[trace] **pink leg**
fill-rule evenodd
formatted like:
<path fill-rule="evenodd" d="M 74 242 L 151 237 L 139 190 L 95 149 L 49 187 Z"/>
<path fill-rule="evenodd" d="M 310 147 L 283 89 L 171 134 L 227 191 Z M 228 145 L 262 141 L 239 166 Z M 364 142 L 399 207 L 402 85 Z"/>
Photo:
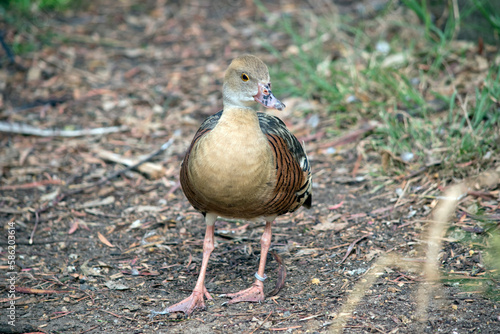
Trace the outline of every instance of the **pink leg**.
<path fill-rule="evenodd" d="M 262 281 L 256 279 L 252 286 L 249 288 L 236 293 L 228 294 L 227 293 L 226 297 L 232 298 L 227 304 L 232 304 L 240 302 L 262 302 L 265 298 L 263 289 L 264 285 Z M 272 234 L 271 231 L 272 222 L 266 222 L 266 226 L 263 234 L 261 240 L 261 255 L 259 265 L 258 272 L 257 272 L 260 277 L 265 277 L 264 274 L 267 257 L 268 252 L 270 247 Z"/>
<path fill-rule="evenodd" d="M 214 248 L 214 225 L 207 225 L 203 248 L 203 255 L 202 264 L 197 282 L 191 295 L 180 302 L 171 306 L 160 312 L 152 311 L 153 315 L 166 314 L 176 312 L 183 312 L 187 315 L 191 314 L 196 309 L 205 309 L 204 296 L 211 301 L 212 298 L 206 289 L 204 282 L 208 263 L 210 256 Z"/>

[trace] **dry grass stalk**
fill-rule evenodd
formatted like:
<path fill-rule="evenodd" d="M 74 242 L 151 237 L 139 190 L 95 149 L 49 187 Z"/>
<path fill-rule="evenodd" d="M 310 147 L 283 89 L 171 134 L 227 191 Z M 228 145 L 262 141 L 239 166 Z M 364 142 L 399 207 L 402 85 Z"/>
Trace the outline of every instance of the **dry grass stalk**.
<path fill-rule="evenodd" d="M 465 188 L 464 184 L 460 184 L 451 187 L 446 191 L 444 196 L 435 209 L 433 215 L 433 223 L 429 224 L 427 234 L 424 240 L 424 244 L 427 244 L 426 259 L 423 269 L 424 280 L 420 285 L 416 295 L 417 305 L 417 316 L 419 320 L 424 321 L 427 319 L 427 310 L 430 303 L 430 297 L 434 295 L 435 289 L 435 284 L 439 279 L 439 269 L 438 256 L 442 246 L 443 237 L 447 230 L 449 218 L 455 210 L 459 198 L 465 192 Z"/>
<path fill-rule="evenodd" d="M 388 254 L 379 258 L 366 274 L 366 277 L 359 280 L 359 281 L 354 287 L 347 300 L 339 312 L 337 317 L 333 322 L 327 333 L 342 333 L 343 330 L 347 322 L 351 319 L 353 311 L 354 311 L 361 300 L 366 294 L 366 290 L 372 286 L 377 278 L 382 275 L 385 267 L 396 266 L 400 267 L 405 265 L 405 261 L 396 255 Z M 411 262 L 410 264 L 407 264 L 408 267 L 412 266 Z"/>
<path fill-rule="evenodd" d="M 477 176 L 457 185 L 452 186 L 445 192 L 433 213 L 433 218 L 430 222 L 426 237 L 423 243 L 427 245 L 426 256 L 423 269 L 424 281 L 420 284 L 415 298 L 417 302 L 417 317 L 424 324 L 427 317 L 427 312 L 430 302 L 430 298 L 436 292 L 435 285 L 439 279 L 439 269 L 438 256 L 442 246 L 443 237 L 448 227 L 449 218 L 454 212 L 460 198 L 471 188 L 477 189 L 495 187 L 500 181 L 500 167 L 495 170 L 486 171 Z M 347 300 L 329 329 L 329 333 L 341 333 L 348 321 L 352 318 L 352 314 L 361 300 L 366 294 L 366 290 L 370 288 L 378 277 L 382 275 L 384 267 L 396 266 L 405 269 L 410 269 L 414 268 L 416 264 L 409 263 L 399 256 L 389 254 L 379 258 L 373 266 L 359 282 L 354 287 Z"/>

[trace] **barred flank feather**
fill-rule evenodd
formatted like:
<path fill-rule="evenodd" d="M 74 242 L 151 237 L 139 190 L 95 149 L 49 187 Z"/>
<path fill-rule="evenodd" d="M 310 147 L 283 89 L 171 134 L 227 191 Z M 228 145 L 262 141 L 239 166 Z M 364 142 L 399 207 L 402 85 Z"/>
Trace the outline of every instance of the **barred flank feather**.
<path fill-rule="evenodd" d="M 278 118 L 264 113 L 258 113 L 259 120 L 259 124 L 263 133 L 267 136 L 269 143 L 273 149 L 273 153 L 276 164 L 277 183 L 274 189 L 276 196 L 266 204 L 271 208 L 279 215 L 289 212 L 293 212 L 306 203 L 310 204 L 305 206 L 309 208 L 312 201 L 311 188 L 312 179 L 310 166 L 304 150 L 302 146 L 295 136 L 287 129 L 285 124 Z"/>

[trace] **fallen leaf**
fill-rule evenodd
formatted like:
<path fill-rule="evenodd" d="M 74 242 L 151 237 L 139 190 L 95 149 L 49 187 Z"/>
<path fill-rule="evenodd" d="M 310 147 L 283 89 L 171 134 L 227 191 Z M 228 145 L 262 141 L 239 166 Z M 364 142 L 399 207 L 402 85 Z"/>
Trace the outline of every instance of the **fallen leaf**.
<path fill-rule="evenodd" d="M 15 287 L 15 291 L 20 293 L 31 294 L 50 294 L 65 293 L 69 293 L 72 291 L 62 291 L 43 289 L 36 289 L 25 287 Z"/>
<path fill-rule="evenodd" d="M 57 188 L 56 190 L 50 193 L 47 193 L 41 196 L 40 198 L 40 202 L 46 202 L 54 200 L 60 193 L 60 188 Z"/>
<path fill-rule="evenodd" d="M 294 255 L 297 257 L 304 256 L 302 255 L 307 255 L 316 254 L 317 252 L 317 250 L 315 249 L 301 249 Z"/>
<path fill-rule="evenodd" d="M 366 254 L 365 258 L 367 262 L 369 262 L 376 256 L 381 253 L 383 252 L 380 250 L 374 249 L 370 251 L 369 250 L 368 254 Z"/>
<path fill-rule="evenodd" d="M 160 212 L 162 209 L 162 207 L 154 206 L 138 206 L 135 208 L 135 212 L 139 213 L 144 212 Z"/>
<path fill-rule="evenodd" d="M 34 66 L 30 67 L 29 71 L 28 69 L 27 80 L 29 82 L 36 81 L 40 80 L 40 79 L 42 72 L 41 68 L 35 63 Z"/>
<path fill-rule="evenodd" d="M 77 229 L 78 229 L 79 225 L 77 220 L 75 220 L 71 225 L 70 230 L 68 232 L 69 235 L 73 234 Z"/>
<path fill-rule="evenodd" d="M 115 200 L 116 199 L 112 196 L 109 196 L 103 199 L 100 199 L 89 201 L 81 205 L 76 207 L 76 209 L 88 208 L 93 207 L 107 205 L 112 204 Z"/>
<path fill-rule="evenodd" d="M 128 290 L 129 288 L 129 287 L 121 283 L 113 281 L 107 281 L 105 284 L 109 289 L 114 290 Z"/>
<path fill-rule="evenodd" d="M 115 246 L 108 241 L 106 237 L 99 232 L 98 233 L 98 237 L 101 242 L 109 247 L 114 248 Z"/>
<path fill-rule="evenodd" d="M 340 203 L 333 205 L 328 208 L 330 210 L 336 210 L 340 208 L 344 203 L 344 201 L 341 201 Z"/>
<path fill-rule="evenodd" d="M 389 67 L 393 68 L 397 68 L 401 67 L 411 61 L 411 57 L 406 53 L 399 53 L 391 55 L 388 56 L 382 61 L 381 66 L 383 68 L 389 68 Z"/>
<path fill-rule="evenodd" d="M 138 219 L 136 220 L 128 227 L 127 231 L 130 231 L 131 229 L 140 228 L 142 226 L 143 222 L 142 220 Z"/>
<path fill-rule="evenodd" d="M 90 260 L 86 260 L 81 266 L 80 269 L 82 272 L 84 276 L 91 276 L 104 277 L 104 275 L 100 274 L 99 269 L 89 267 L 88 264 Z"/>
<path fill-rule="evenodd" d="M 329 231 L 327 230 L 339 231 L 347 227 L 348 225 L 348 223 L 344 222 L 324 222 L 313 226 L 314 231 L 315 230 L 320 231 Z"/>

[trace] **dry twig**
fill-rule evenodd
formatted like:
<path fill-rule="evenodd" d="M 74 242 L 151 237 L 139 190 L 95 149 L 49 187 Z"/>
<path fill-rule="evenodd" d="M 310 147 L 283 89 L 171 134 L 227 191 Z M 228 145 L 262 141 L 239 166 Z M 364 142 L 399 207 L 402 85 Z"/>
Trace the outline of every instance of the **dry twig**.
<path fill-rule="evenodd" d="M 353 242 L 351 243 L 346 252 L 346 253 L 343 258 L 339 263 L 340 264 L 342 264 L 347 258 L 350 254 L 354 248 L 355 245 L 360 241 L 370 236 L 372 234 L 370 233 L 365 235 L 364 235 Z"/>
<path fill-rule="evenodd" d="M 129 130 L 127 126 L 118 126 L 98 128 L 89 129 L 73 130 L 47 129 L 43 129 L 37 128 L 27 124 L 16 123 L 0 122 L 0 132 L 12 133 L 17 134 L 27 135 L 31 135 L 43 137 L 79 137 L 86 136 L 103 135 L 111 133 L 121 132 Z"/>
<path fill-rule="evenodd" d="M 270 311 L 270 312 L 263 322 L 252 331 L 248 334 L 252 334 L 254 333 L 261 327 L 262 327 L 263 324 L 268 320 L 272 313 L 272 311 Z"/>

